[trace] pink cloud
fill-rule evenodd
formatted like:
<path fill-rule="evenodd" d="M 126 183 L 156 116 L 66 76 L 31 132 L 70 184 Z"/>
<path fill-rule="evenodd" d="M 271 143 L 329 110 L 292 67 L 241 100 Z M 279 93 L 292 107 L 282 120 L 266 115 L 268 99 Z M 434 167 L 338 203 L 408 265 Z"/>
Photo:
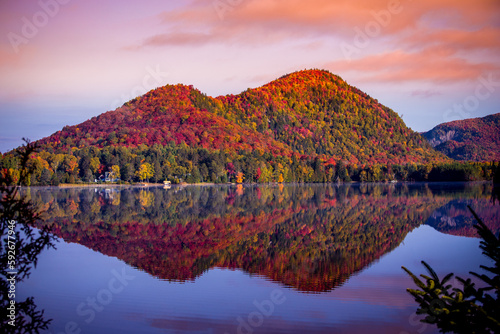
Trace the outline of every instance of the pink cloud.
<path fill-rule="evenodd" d="M 190 6 L 159 14 L 158 18 L 166 26 L 170 27 L 164 34 L 173 35 L 163 39 L 163 45 L 178 45 L 178 39 L 187 31 L 203 29 L 213 35 L 212 41 L 220 41 L 226 39 L 230 43 L 235 31 L 249 39 L 255 33 L 282 31 L 285 38 L 293 38 L 312 35 L 321 36 L 355 36 L 354 27 L 363 29 L 370 22 L 375 22 L 385 14 L 382 36 L 386 36 L 401 33 L 408 29 L 414 29 L 422 25 L 431 25 L 438 20 L 445 21 L 449 17 L 455 17 L 454 23 L 458 30 L 468 30 L 475 26 L 493 25 L 499 22 L 496 18 L 500 10 L 498 2 L 489 0 L 482 0 L 471 2 L 442 1 L 378 0 L 367 2 L 312 0 L 306 2 L 298 0 L 266 0 L 242 1 L 236 5 L 231 5 L 231 2 L 220 0 L 224 7 L 216 9 L 213 1 L 196 1 Z M 197 43 L 198 39 L 187 39 L 185 43 Z M 151 43 L 140 43 L 146 46 Z"/>
<path fill-rule="evenodd" d="M 168 34 L 161 34 L 153 36 L 144 41 L 143 45 L 155 46 L 168 45 L 195 45 L 199 46 L 214 41 L 214 35 L 209 34 L 205 33 L 201 33 L 179 32 L 180 33 Z"/>
<path fill-rule="evenodd" d="M 379 54 L 370 55 L 350 61 L 346 60 L 333 61 L 325 65 L 335 72 L 341 71 L 345 72 L 354 71 L 360 73 L 364 81 L 387 82 L 424 81 L 441 83 L 474 80 L 486 73 L 500 71 L 500 65 L 488 62 L 480 62 L 478 63 L 456 56 L 453 51 L 448 48 L 434 47 L 430 47 L 420 52 L 411 52 L 400 50 L 391 51 Z"/>
<path fill-rule="evenodd" d="M 332 59 L 341 53 L 341 44 L 354 45 L 357 31 L 365 31 L 370 25 L 378 24 L 380 32 L 370 38 L 370 44 L 358 53 L 353 61 L 335 60 L 326 65 L 335 72 L 344 71 L 365 71 L 364 80 L 398 82 L 410 80 L 441 82 L 472 80 L 486 72 L 499 70 L 499 64 L 495 59 L 499 49 L 500 31 L 499 25 L 500 5 L 498 1 L 480 0 L 473 2 L 440 1 L 378 0 L 367 2 L 312 0 L 307 2 L 296 0 L 266 0 L 243 1 L 233 7 L 229 1 L 222 1 L 224 10 L 213 8 L 216 2 L 198 0 L 190 6 L 157 15 L 163 31 L 148 37 L 128 49 L 139 50 L 146 47 L 162 47 L 197 46 L 215 44 L 219 45 L 251 47 L 281 43 L 292 43 L 302 40 L 311 42 L 311 38 L 321 40 L 320 49 L 328 39 L 339 46 L 337 55 L 332 54 Z M 479 61 L 472 57 L 480 53 Z"/>
<path fill-rule="evenodd" d="M 424 45 L 438 45 L 444 48 L 445 47 L 455 52 L 462 51 L 484 50 L 488 51 L 497 52 L 500 48 L 500 28 L 492 27 L 483 27 L 483 28 L 475 30 L 442 29 L 438 30 L 428 29 L 421 29 L 414 31 L 412 36 L 400 41 L 403 43 L 414 48 L 420 48 Z"/>

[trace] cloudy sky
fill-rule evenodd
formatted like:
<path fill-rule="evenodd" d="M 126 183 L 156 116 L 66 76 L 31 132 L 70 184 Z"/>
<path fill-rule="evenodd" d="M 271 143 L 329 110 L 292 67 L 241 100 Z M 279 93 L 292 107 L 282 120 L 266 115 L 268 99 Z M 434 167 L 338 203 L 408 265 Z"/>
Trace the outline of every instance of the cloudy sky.
<path fill-rule="evenodd" d="M 113 0 L 0 0 L 0 152 L 19 146 L 22 136 L 35 140 L 51 134 L 66 125 L 73 125 L 116 107 L 150 89 L 167 84 L 190 84 L 211 96 L 236 94 L 248 88 L 260 86 L 285 74 L 303 69 L 322 68 L 339 75 L 350 84 L 356 86 L 400 114 L 408 126 L 417 131 L 425 131 L 442 122 L 487 115 L 500 112 L 500 0 L 377 0 L 363 1 L 341 0 L 204 0 L 181 1 L 161 0 L 121 1 Z"/>

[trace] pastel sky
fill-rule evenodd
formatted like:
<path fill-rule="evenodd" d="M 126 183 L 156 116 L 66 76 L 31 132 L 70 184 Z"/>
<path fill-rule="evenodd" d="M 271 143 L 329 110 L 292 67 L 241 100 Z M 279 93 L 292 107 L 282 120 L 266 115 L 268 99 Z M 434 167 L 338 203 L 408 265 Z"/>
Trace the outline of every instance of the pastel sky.
<path fill-rule="evenodd" d="M 257 87 L 288 73 L 304 69 L 319 68 L 328 70 L 369 94 L 401 115 L 408 126 L 417 131 L 427 131 L 441 122 L 500 113 L 500 0 L 306 0 L 203 0 L 181 1 L 159 0 L 123 1 L 113 0 L 0 0 L 0 151 L 4 152 L 20 145 L 22 136 L 35 140 L 49 135 L 67 125 L 73 125 L 116 107 L 133 98 L 159 86 L 180 83 L 192 85 L 210 96 L 236 94 L 248 88 Z"/>

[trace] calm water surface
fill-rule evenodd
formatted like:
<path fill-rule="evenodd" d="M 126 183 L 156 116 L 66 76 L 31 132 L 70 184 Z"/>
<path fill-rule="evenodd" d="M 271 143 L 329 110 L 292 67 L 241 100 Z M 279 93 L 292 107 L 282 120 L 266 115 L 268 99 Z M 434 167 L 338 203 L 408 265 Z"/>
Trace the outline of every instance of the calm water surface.
<path fill-rule="evenodd" d="M 425 273 L 420 260 L 428 261 L 441 275 L 451 272 L 466 277 L 471 270 L 480 272 L 479 265 L 488 261 L 480 252 L 467 205 L 471 205 L 494 231 L 500 230 L 500 207 L 491 202 L 491 186 L 486 184 L 434 184 L 398 185 L 311 185 L 174 187 L 170 188 L 100 188 L 70 189 L 44 188 L 27 190 L 32 201 L 46 210 L 45 219 L 38 227 L 48 226 L 59 238 L 56 248 L 42 252 L 32 276 L 18 287 L 19 298 L 33 297 L 38 309 L 45 310 L 45 317 L 53 320 L 47 333 L 246 333 L 437 333 L 434 327 L 420 323 L 415 315 L 416 305 L 405 289 L 414 285 L 401 268 L 402 264 L 416 273 Z"/>

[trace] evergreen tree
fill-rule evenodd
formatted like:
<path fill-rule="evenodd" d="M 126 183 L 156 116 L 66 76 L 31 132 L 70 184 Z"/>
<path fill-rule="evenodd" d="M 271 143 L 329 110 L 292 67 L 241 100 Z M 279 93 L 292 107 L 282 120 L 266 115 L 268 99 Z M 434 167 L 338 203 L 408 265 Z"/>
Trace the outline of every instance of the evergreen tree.
<path fill-rule="evenodd" d="M 453 277 L 453 272 L 440 279 L 436 273 L 426 262 L 422 261 L 430 276 L 420 275 L 426 281 L 425 283 L 405 267 L 401 267 L 410 275 L 419 289 L 407 289 L 419 305 L 416 313 L 425 315 L 423 322 L 437 325 L 441 332 L 468 333 L 500 333 L 500 238 L 494 235 L 469 206 L 470 210 L 478 222 L 475 227 L 482 240 L 480 247 L 485 255 L 494 261 L 494 267 L 480 266 L 494 276 L 481 275 L 471 271 L 472 275 L 478 278 L 487 285 L 483 288 L 477 288 L 470 278 L 466 279 L 455 277 L 461 284 L 463 288 L 453 287 L 449 282 Z M 486 292 L 493 291 L 494 296 Z"/>

